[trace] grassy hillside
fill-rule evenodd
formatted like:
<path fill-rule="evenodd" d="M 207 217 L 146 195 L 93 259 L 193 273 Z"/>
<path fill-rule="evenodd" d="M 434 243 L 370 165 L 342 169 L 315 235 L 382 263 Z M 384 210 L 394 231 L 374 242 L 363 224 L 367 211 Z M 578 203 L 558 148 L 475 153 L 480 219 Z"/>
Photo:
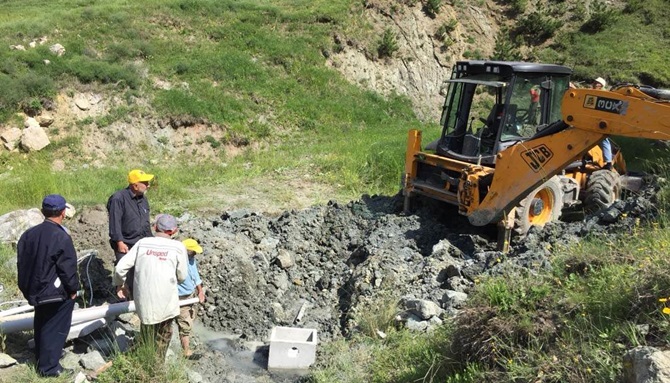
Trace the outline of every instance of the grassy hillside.
<path fill-rule="evenodd" d="M 125 98 L 126 103 L 99 120 L 81 122 L 103 128 L 116 120 L 156 116 L 200 118 L 224 128 L 229 137 L 209 143 L 215 147 L 232 141 L 250 144 L 233 158 L 220 147 L 220 159 L 194 168 L 189 166 L 199 155 L 169 160 L 138 147 L 138 152 L 108 161 L 105 181 L 115 179 L 119 181 L 76 185 L 74 198 L 86 203 L 104 200 L 113 189 L 122 185 L 127 167 L 144 166 L 161 175 L 163 192 L 173 180 L 186 187 L 194 182 L 203 186 L 224 185 L 234 190 L 240 179 L 275 178 L 278 188 L 295 179 L 306 179 L 306 185 L 334 184 L 334 197 L 354 198 L 362 193 L 392 193 L 397 190 L 407 128 L 420 126 L 407 101 L 399 97 L 387 99 L 351 85 L 334 70 L 326 68 L 324 54 L 333 50 L 332 34 L 353 17 L 348 11 L 354 4 L 349 1 L 146 1 L 140 2 L 118 1 L 62 1 L 45 3 L 34 1 L 4 1 L 0 24 L 0 113 L 7 126 L 20 123 L 11 117 L 19 110 L 28 112 L 45 108 L 59 91 L 71 92 L 91 86 Z M 26 161 L 15 154 L 0 152 L 6 182 L 22 192 L 0 196 L 0 212 L 35 204 L 44 193 L 53 189 L 69 192 L 76 179 L 92 177 L 88 168 L 51 176 L 49 163 L 62 154 L 75 162 L 82 161 L 74 144 L 57 142 Z M 59 57 L 49 53 L 49 46 L 58 43 L 65 47 L 65 54 Z M 184 202 L 175 209 L 203 206 L 203 202 Z M 158 82 L 173 84 L 168 90 L 154 85 Z M 9 49 L 21 43 L 27 50 Z M 31 41 L 39 42 L 35 48 L 28 47 Z M 164 199 L 183 195 L 163 195 Z M 49 41 L 38 45 L 43 36 Z M 197 181 L 187 175 L 198 174 Z"/>
<path fill-rule="evenodd" d="M 376 51 L 383 38 L 372 34 L 364 15 L 367 4 L 353 1 L 313 1 L 153 0 L 138 2 L 115 0 L 62 0 L 49 2 L 5 0 L 0 15 L 0 120 L 5 128 L 22 124 L 15 112 L 37 113 L 52 104 L 59 92 L 69 94 L 91 88 L 123 100 L 101 117 L 77 121 L 66 128 L 68 136 L 29 158 L 0 150 L 2 180 L 13 192 L 0 196 L 0 213 L 19 207 L 34 206 L 44 194 L 59 189 L 79 203 L 103 202 L 110 192 L 123 185 L 123 176 L 129 167 L 145 167 L 162 176 L 157 208 L 175 211 L 213 206 L 210 200 L 223 190 L 245 194 L 241 181 L 268 186 L 270 200 L 284 200 L 297 186 L 315 190 L 324 186 L 324 195 L 309 196 L 314 202 L 335 198 L 344 199 L 356 198 L 362 193 L 395 193 L 402 167 L 405 133 L 412 126 L 435 131 L 437 124 L 422 124 L 415 118 L 408 100 L 398 97 L 387 99 L 349 84 L 338 72 L 325 66 L 326 57 L 342 49 L 334 34 L 352 35 L 368 51 Z M 507 10 L 495 58 L 516 58 L 563 63 L 574 66 L 577 80 L 602 75 L 612 82 L 630 81 L 662 86 L 670 84 L 666 60 L 668 50 L 667 21 L 661 17 L 664 1 L 613 3 L 564 1 L 552 2 L 515 0 L 496 4 Z M 124 121 L 131 124 L 151 118 L 186 118 L 205 121 L 221 128 L 225 137 L 206 141 L 219 152 L 218 158 L 194 165 L 198 157 L 197 146 L 189 157 L 175 158 L 143 146 L 104 161 L 101 173 L 84 166 L 93 160 L 81 155 L 81 140 L 76 133 L 83 128 L 102 129 Z M 493 5 L 480 1 L 446 2 L 438 0 L 425 3 L 434 12 L 468 12 L 469 7 L 484 9 Z M 62 156 L 71 164 L 67 172 L 51 173 L 50 162 Z M 61 44 L 66 52 L 60 57 L 48 51 L 53 44 Z M 102 172 L 104 182 L 77 182 L 82 179 L 98 178 Z M 242 148 L 233 153 L 224 148 L 232 143 Z M 206 198 L 194 198 L 194 190 Z M 114 139 L 123 140 L 123 131 Z"/>
<path fill-rule="evenodd" d="M 18 208 L 35 207 L 46 193 L 60 192 L 76 204 L 102 204 L 114 189 L 122 187 L 129 167 L 142 167 L 158 175 L 159 187 L 151 192 L 154 211 L 182 212 L 186 209 L 220 209 L 225 196 L 256 194 L 256 200 L 269 200 L 271 204 L 291 203 L 298 190 L 309 189 L 313 201 L 357 198 L 364 193 L 396 193 L 404 159 L 406 131 L 413 127 L 436 131 L 436 124 L 423 124 L 415 118 L 409 101 L 400 96 L 387 98 L 352 85 L 337 72 L 325 66 L 326 56 L 340 50 L 332 34 L 367 29 L 363 13 L 368 2 L 348 0 L 144 0 L 0 0 L 0 119 L 2 127 L 19 126 L 18 110 L 30 114 L 49 107 L 58 94 L 93 89 L 119 97 L 123 102 L 105 116 L 71 125 L 68 138 L 58 139 L 40 153 L 27 155 L 0 150 L 0 215 Z M 661 315 L 657 299 L 668 295 L 667 261 L 668 233 L 662 222 L 618 243 L 586 242 L 581 247 L 557 250 L 553 273 L 520 276 L 514 287 L 501 278 L 482 281 L 472 299 L 468 319 L 491 318 L 510 327 L 468 327 L 468 323 L 449 324 L 435 334 L 424 336 L 388 328 L 385 341 L 367 333 L 352 341 L 331 345 L 312 379 L 316 382 L 407 382 L 420 380 L 456 383 L 489 381 L 610 382 L 621 370 L 620 354 L 628 347 L 640 344 L 669 345 L 667 318 Z M 533 59 L 572 65 L 579 81 L 603 75 L 612 83 L 623 81 L 670 87 L 668 63 L 670 32 L 663 0 L 616 2 L 609 9 L 597 2 L 516 0 L 491 3 L 505 6 L 508 26 L 500 36 L 496 58 Z M 76 137 L 80 126 L 103 128 L 125 119 L 131 123 L 155 117 L 192 117 L 208 121 L 226 131 L 224 139 L 198 143 L 219 148 L 217 157 L 202 160 L 196 148 L 189 156 L 177 157 L 143 147 L 102 160 L 101 169 L 90 165 Z M 486 9 L 491 4 L 477 0 L 453 1 L 425 0 L 432 10 L 452 6 L 465 13 L 471 7 Z M 640 167 L 644 159 L 660 156 L 644 142 L 630 141 L 630 150 Z M 552 313 L 555 332 L 534 326 L 537 313 Z M 63 157 L 69 165 L 66 171 L 52 172 L 52 161 Z M 0 264 L 14 256 L 11 249 L 0 247 Z M 57 43 L 66 48 L 63 56 L 52 55 L 48 48 Z M 375 37 L 357 42 L 373 49 L 379 42 Z M 242 143 L 236 153 L 223 149 L 231 142 Z M 582 262 L 594 266 L 586 271 L 569 267 Z M 3 281 L 12 281 L 13 273 L 0 270 Z M 482 348 L 457 348 L 476 343 Z M 642 334 L 645 324 L 653 331 Z M 9 48 L 21 44 L 26 50 Z"/>
<path fill-rule="evenodd" d="M 502 2 L 506 6 L 508 19 L 503 22 L 496 55 L 500 58 L 517 58 L 563 64 L 574 68 L 576 81 L 589 81 L 597 77 L 604 77 L 612 84 L 625 82 L 665 88 L 670 87 L 670 70 L 666 65 L 670 43 L 670 22 L 663 16 L 666 12 L 668 2 L 661 0 L 606 1 L 598 0 L 582 1 L 511 0 Z"/>

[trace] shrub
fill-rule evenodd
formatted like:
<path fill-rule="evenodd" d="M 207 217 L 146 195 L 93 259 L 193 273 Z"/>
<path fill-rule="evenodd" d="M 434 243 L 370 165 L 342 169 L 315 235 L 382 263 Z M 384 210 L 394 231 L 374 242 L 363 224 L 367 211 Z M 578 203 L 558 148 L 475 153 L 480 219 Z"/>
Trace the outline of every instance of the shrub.
<path fill-rule="evenodd" d="M 521 54 L 516 44 L 510 39 L 507 31 L 501 30 L 496 38 L 496 41 L 493 54 L 492 59 L 506 61 L 516 61 L 522 59 Z"/>
<path fill-rule="evenodd" d="M 434 17 L 440 12 L 440 9 L 442 5 L 442 0 L 426 0 L 426 2 L 424 6 L 424 10 L 429 16 Z"/>
<path fill-rule="evenodd" d="M 24 100 L 21 104 L 21 108 L 26 115 L 31 116 L 35 116 L 39 114 L 39 113 L 42 109 L 42 105 L 41 101 L 37 98 L 30 98 L 32 99 Z"/>
<path fill-rule="evenodd" d="M 450 19 L 449 22 L 446 22 L 441 25 L 438 29 L 435 34 L 435 37 L 443 41 L 445 41 L 450 33 L 453 32 L 458 24 L 458 21 L 455 19 Z"/>
<path fill-rule="evenodd" d="M 527 6 L 528 0 L 512 0 L 511 3 L 511 11 L 515 14 L 523 14 L 525 11 Z"/>
<path fill-rule="evenodd" d="M 379 42 L 377 51 L 380 58 L 387 57 L 391 57 L 399 49 L 396 35 L 390 28 L 386 28 L 382 36 L 381 41 Z"/>
<path fill-rule="evenodd" d="M 632 14 L 637 12 L 643 9 L 644 0 L 628 0 L 623 10 L 624 13 Z"/>
<path fill-rule="evenodd" d="M 589 33 L 596 33 L 604 30 L 618 19 L 619 14 L 615 9 L 607 7 L 607 5 L 599 1 L 593 4 L 593 9 L 589 19 L 584 23 L 580 29 L 582 32 Z"/>
<path fill-rule="evenodd" d="M 561 21 L 544 13 L 536 12 L 532 12 L 532 13 L 520 19 L 516 29 L 516 33 L 524 37 L 527 42 L 531 44 L 540 44 L 553 36 L 561 25 Z"/>
<path fill-rule="evenodd" d="M 205 141 L 209 143 L 211 147 L 215 149 L 221 146 L 221 142 L 220 142 L 210 135 L 208 135 L 205 137 Z"/>

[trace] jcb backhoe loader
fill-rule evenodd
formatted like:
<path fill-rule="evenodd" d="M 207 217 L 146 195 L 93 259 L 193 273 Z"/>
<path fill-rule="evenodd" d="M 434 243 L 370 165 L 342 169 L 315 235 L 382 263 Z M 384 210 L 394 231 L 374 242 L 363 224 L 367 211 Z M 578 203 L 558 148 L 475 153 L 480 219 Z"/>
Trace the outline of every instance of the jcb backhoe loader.
<path fill-rule="evenodd" d="M 523 236 L 534 225 L 540 226 L 559 218 L 564 207 L 579 204 L 587 211 L 610 206 L 620 195 L 626 167 L 619 149 L 613 145 L 613 170 L 606 169 L 599 143 L 608 136 L 626 136 L 670 140 L 670 92 L 646 87 L 626 86 L 611 91 L 569 88 L 571 69 L 563 66 L 517 62 L 463 61 L 455 65 L 447 90 L 441 121 L 442 136 L 422 150 L 420 130 L 410 130 L 408 139 L 403 184 L 406 211 L 410 210 L 411 197 L 418 194 L 457 205 L 460 214 L 465 215 L 473 225 L 480 226 L 496 223 L 500 227 L 499 249 L 506 250 L 512 229 Z"/>

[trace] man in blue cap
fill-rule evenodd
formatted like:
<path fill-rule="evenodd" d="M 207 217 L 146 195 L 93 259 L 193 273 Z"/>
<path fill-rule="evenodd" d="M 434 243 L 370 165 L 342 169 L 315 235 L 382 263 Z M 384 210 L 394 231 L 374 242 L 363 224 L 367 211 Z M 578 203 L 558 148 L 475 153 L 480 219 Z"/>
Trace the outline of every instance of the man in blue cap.
<path fill-rule="evenodd" d="M 65 372 L 59 361 L 66 338 L 70 330 L 75 299 L 80 286 L 77 271 L 77 256 L 71 237 L 67 231 L 61 224 L 66 215 L 67 206 L 66 201 L 60 194 L 50 194 L 43 199 L 41 211 L 45 217 L 44 222 L 27 230 L 20 238 L 17 247 L 18 286 L 24 296 L 35 309 L 34 322 L 35 353 L 37 372 L 43 376 L 58 376 Z"/>

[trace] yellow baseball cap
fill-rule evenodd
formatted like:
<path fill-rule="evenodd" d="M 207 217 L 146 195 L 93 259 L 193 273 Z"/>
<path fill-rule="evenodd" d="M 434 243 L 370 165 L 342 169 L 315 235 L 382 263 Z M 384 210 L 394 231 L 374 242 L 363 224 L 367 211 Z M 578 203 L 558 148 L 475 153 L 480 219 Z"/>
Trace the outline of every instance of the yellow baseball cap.
<path fill-rule="evenodd" d="M 155 177 L 153 176 L 155 175 L 146 173 L 143 171 L 138 169 L 134 169 L 129 172 L 128 177 L 128 183 L 130 184 L 134 184 L 140 182 L 146 182 L 150 181 Z"/>
<path fill-rule="evenodd" d="M 182 241 L 188 251 L 193 251 L 199 254 L 203 252 L 203 248 L 199 245 L 197 241 L 191 238 L 189 238 Z"/>

